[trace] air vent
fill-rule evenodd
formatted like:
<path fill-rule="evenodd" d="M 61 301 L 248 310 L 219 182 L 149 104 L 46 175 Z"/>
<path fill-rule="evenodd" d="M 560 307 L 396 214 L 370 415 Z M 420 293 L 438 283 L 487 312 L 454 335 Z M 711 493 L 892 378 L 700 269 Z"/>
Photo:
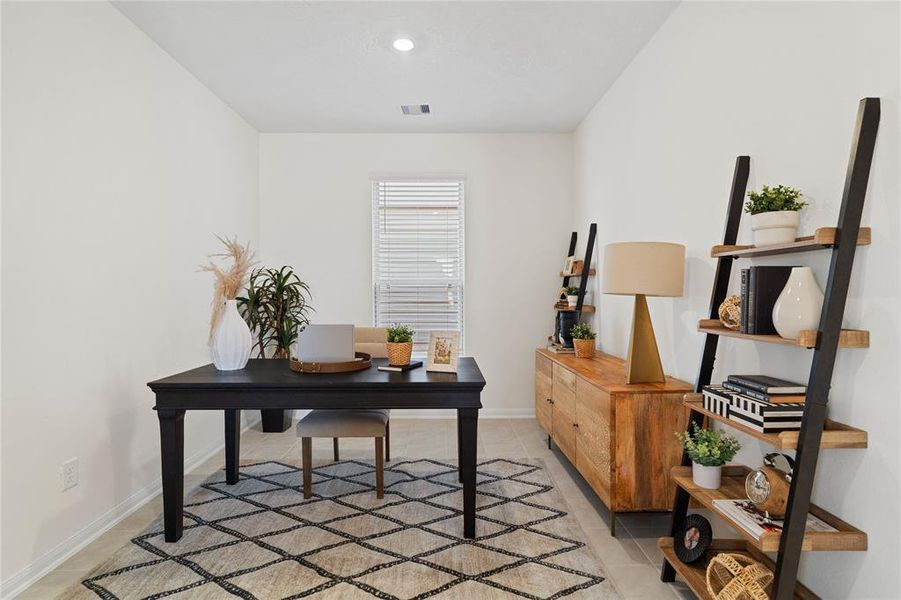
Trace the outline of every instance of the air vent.
<path fill-rule="evenodd" d="M 417 115 L 430 114 L 430 108 L 428 104 L 416 104 L 412 105 L 401 105 L 401 108 L 404 115 Z"/>

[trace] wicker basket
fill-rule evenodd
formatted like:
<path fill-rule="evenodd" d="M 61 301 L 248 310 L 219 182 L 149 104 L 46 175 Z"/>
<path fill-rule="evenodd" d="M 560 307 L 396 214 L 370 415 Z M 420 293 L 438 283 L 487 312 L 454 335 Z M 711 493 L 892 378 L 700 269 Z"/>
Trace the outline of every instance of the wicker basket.
<path fill-rule="evenodd" d="M 405 342 L 401 343 L 391 342 L 386 342 L 389 365 L 396 366 L 401 366 L 409 364 L 411 359 L 413 344 L 412 342 Z"/>
<path fill-rule="evenodd" d="M 595 354 L 595 339 L 573 339 L 573 342 L 575 350 L 575 356 L 578 358 L 592 358 Z"/>
<path fill-rule="evenodd" d="M 773 574 L 761 564 L 744 555 L 728 553 L 722 553 L 715 556 L 709 563 L 706 574 L 706 580 L 708 591 L 715 600 L 770 600 L 766 589 L 773 579 Z"/>

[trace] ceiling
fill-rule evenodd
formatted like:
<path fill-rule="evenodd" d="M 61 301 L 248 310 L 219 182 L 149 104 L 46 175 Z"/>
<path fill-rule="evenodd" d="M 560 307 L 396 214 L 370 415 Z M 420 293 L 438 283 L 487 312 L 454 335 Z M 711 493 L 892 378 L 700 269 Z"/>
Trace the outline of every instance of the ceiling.
<path fill-rule="evenodd" d="M 215 1 L 119 1 L 114 5 L 211 90 L 261 132 L 556 132 L 573 130 L 673 10 L 677 2 L 641 1 L 603 2 L 399 2 Z M 417 46 L 407 55 L 393 50 L 391 43 L 399 34 L 411 37 Z M 400 104 L 431 104 L 430 115 L 403 116 Z"/>

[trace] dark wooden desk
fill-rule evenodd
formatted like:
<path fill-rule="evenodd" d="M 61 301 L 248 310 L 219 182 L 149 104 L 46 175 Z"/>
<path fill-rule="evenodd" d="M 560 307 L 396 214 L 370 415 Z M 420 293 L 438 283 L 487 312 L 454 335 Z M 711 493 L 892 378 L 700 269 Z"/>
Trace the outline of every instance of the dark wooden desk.
<path fill-rule="evenodd" d="M 460 358 L 457 374 L 427 372 L 424 367 L 403 373 L 389 373 L 376 370 L 377 365 L 386 363 L 386 359 L 373 359 L 373 367 L 364 371 L 341 374 L 300 374 L 290 371 L 287 360 L 251 359 L 245 369 L 237 371 L 219 371 L 208 365 L 148 383 L 155 394 L 160 430 L 165 536 L 167 543 L 179 540 L 183 533 L 184 417 L 186 410 L 223 410 L 225 417 L 226 480 L 230 485 L 238 482 L 240 418 L 240 410 L 281 409 L 348 409 L 371 408 L 407 409 L 456 409 L 460 479 L 463 484 L 464 538 L 475 538 L 475 496 L 478 411 L 481 407 L 480 393 L 486 382 L 473 358 Z"/>

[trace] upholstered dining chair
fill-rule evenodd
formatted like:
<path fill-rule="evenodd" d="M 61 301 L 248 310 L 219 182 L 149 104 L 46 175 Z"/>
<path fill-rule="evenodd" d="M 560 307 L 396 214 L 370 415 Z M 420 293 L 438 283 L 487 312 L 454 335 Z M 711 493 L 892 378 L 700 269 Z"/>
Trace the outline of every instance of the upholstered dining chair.
<path fill-rule="evenodd" d="M 334 461 L 339 461 L 339 437 L 372 437 L 375 441 L 376 488 L 377 498 L 383 498 L 384 490 L 383 480 L 384 460 L 390 460 L 390 409 L 337 410 L 317 409 L 311 411 L 298 422 L 297 433 L 302 442 L 303 493 L 305 498 L 310 498 L 312 494 L 312 438 L 331 437 L 333 440 Z M 385 328 L 355 327 L 355 351 L 369 353 L 373 358 L 387 357 L 387 332 Z"/>

